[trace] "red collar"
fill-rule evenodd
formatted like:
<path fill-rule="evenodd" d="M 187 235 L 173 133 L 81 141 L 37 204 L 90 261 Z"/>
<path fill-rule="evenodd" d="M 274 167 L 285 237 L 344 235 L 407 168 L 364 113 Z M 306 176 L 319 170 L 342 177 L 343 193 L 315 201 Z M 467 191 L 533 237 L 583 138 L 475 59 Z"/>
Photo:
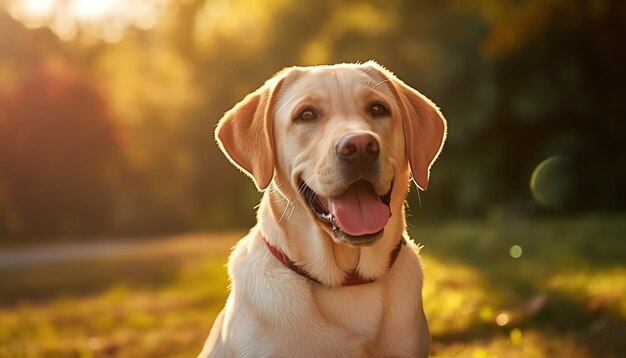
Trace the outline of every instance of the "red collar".
<path fill-rule="evenodd" d="M 306 278 L 321 285 L 323 284 L 320 281 L 313 277 L 306 271 L 289 258 L 285 253 L 268 242 L 266 238 L 263 238 L 270 252 L 282 263 L 293 271 Z M 369 283 L 375 281 L 359 275 L 356 271 L 351 271 L 346 273 L 346 276 L 342 284 L 344 286 L 351 286 Z M 401 250 L 402 246 L 406 245 L 404 238 L 401 238 L 397 245 L 392 251 L 389 259 L 388 268 L 391 268 L 395 262 Z"/>

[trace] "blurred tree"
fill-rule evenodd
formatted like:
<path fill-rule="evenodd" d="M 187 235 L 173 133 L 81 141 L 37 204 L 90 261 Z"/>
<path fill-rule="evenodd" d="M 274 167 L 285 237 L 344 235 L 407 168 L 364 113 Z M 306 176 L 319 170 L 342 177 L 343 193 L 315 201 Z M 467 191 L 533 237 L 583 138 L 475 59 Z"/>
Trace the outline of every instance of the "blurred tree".
<path fill-rule="evenodd" d="M 151 232 L 181 229 L 187 227 L 194 221 L 197 214 L 194 194 L 188 190 L 196 165 L 201 165 L 189 150 L 190 133 L 185 132 L 191 117 L 190 111 L 198 105 L 200 98 L 191 69 L 177 51 L 164 41 L 159 41 L 158 33 L 136 33 L 128 34 L 124 41 L 108 47 L 96 57 L 91 69 L 93 77 L 109 95 L 112 112 L 118 125 L 123 127 L 128 138 L 124 153 L 128 171 L 127 184 L 117 189 L 125 193 L 122 198 L 124 202 L 117 212 L 117 226 L 124 230 L 139 232 Z M 209 143 L 207 134 L 205 141 Z"/>
<path fill-rule="evenodd" d="M 110 224 L 113 204 L 111 200 L 115 175 L 115 164 L 118 158 L 120 146 L 120 134 L 111 118 L 106 104 L 100 93 L 87 81 L 61 63 L 40 67 L 21 80 L 0 102 L 0 186 L 3 190 L 3 216 L 11 219 L 4 223 L 4 230 L 14 235 L 44 236 L 55 235 L 70 235 L 105 232 Z"/>
<path fill-rule="evenodd" d="M 582 210 L 613 209 L 624 208 L 626 173 L 626 144 L 622 137 L 626 130 L 622 111 L 626 90 L 622 84 L 626 78 L 622 63 L 626 63 L 626 48 L 622 45 L 626 30 L 626 3 L 618 0 L 586 1 L 582 0 L 572 1 L 497 1 L 485 0 L 472 8 L 472 13 L 479 13 L 490 29 L 482 45 L 483 53 L 492 61 L 499 98 L 493 116 L 497 120 L 472 141 L 475 146 L 489 147 L 502 154 L 497 167 L 499 180 L 505 184 L 497 195 L 500 202 L 509 201 L 513 198 L 527 197 L 528 175 L 539 162 L 552 155 L 559 154 L 567 156 L 577 163 L 577 173 L 585 183 L 578 194 L 578 207 Z"/>
<path fill-rule="evenodd" d="M 625 46 L 620 45 L 626 35 L 626 2 L 615 0 L 504 0 L 385 1 L 209 0 L 161 1 L 149 26 L 127 26 L 115 41 L 83 41 L 80 28 L 72 41 L 59 41 L 49 29 L 29 30 L 0 11 L 0 88 L 3 121 L 9 123 L 22 114 L 4 104 L 21 93 L 21 106 L 33 111 L 42 106 L 22 89 L 49 58 L 62 59 L 90 90 L 96 82 L 111 126 L 126 136 L 122 147 L 112 135 L 112 154 L 102 154 L 102 158 L 115 157 L 113 166 L 122 173 L 112 182 L 97 176 L 94 188 L 113 184 L 103 206 L 113 211 L 110 229 L 117 232 L 151 232 L 176 229 L 246 227 L 254 223 L 254 206 L 260 196 L 245 176 L 232 167 L 214 144 L 212 129 L 224 112 L 283 66 L 377 60 L 441 106 L 451 128 L 441 159 L 435 165 L 429 191 L 422 194 L 423 211 L 416 216 L 483 215 L 492 211 L 527 215 L 537 210 L 527 186 L 534 167 L 546 158 L 559 154 L 574 160 L 581 182 L 577 210 L 626 209 L 626 145 L 621 136 L 626 130 L 623 114 Z M 17 210 L 14 190 L 4 180 L 0 189 L 0 221 L 14 223 L 32 208 Z M 65 97 L 46 97 L 50 107 Z M 410 205 L 417 208 L 417 194 L 409 197 Z M 90 26 L 107 21 L 95 18 Z M 72 201 L 75 192 L 64 192 Z M 32 186 L 22 184 L 23 193 Z"/>

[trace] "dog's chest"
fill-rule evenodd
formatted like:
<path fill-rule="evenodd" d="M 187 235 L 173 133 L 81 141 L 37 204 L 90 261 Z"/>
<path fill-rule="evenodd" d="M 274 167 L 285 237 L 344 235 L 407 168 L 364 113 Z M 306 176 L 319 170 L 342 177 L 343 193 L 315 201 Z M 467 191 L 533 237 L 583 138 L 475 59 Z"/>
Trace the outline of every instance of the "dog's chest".
<path fill-rule="evenodd" d="M 314 292 L 314 298 L 321 313 L 327 320 L 367 339 L 374 339 L 377 335 L 383 313 L 383 286 L 376 283 L 347 287 L 336 289 L 317 288 Z"/>

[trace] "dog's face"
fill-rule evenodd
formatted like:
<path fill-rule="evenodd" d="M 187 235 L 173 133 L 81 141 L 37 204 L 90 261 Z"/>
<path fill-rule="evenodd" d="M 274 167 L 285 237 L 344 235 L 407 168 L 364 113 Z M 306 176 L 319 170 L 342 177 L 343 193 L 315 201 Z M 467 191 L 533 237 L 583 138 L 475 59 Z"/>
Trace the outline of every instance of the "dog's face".
<path fill-rule="evenodd" d="M 316 223 L 331 233 L 335 240 L 352 244 L 368 244 L 380 237 L 390 216 L 390 202 L 394 178 L 406 164 L 402 126 L 399 107 L 390 88 L 380 76 L 353 68 L 333 66 L 308 69 L 293 69 L 285 79 L 276 104 L 274 115 L 274 129 L 276 168 L 275 179 L 279 182 L 287 181 L 300 190 L 305 203 L 315 218 Z"/>
<path fill-rule="evenodd" d="M 404 84 L 376 63 L 370 62 L 362 65 L 340 65 L 284 69 L 261 88 L 247 97 L 223 117 L 216 132 L 218 142 L 231 161 L 251 176 L 260 190 L 265 189 L 273 180 L 277 191 L 290 200 L 297 196 L 303 209 L 309 211 L 311 219 L 337 241 L 355 246 L 371 244 L 382 235 L 393 210 L 400 210 L 408 180 L 409 165 L 418 186 L 425 189 L 428 183 L 429 169 L 441 149 L 445 136 L 445 121 L 434 105 L 424 97 Z"/>

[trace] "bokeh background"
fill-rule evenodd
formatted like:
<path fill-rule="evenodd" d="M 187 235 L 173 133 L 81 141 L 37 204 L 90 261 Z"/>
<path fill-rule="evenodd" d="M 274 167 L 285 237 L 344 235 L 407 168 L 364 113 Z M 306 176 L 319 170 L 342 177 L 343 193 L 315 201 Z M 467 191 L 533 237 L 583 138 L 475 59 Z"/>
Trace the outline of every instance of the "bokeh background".
<path fill-rule="evenodd" d="M 427 280 L 424 296 L 433 332 L 433 356 L 572 357 L 618 356 L 625 351 L 626 309 L 622 295 L 626 292 L 626 70 L 626 2 L 615 0 L 499 0 L 387 1 L 209 0 L 0 0 L 0 283 L 0 356 L 190 356 L 197 352 L 228 292 L 224 267 L 229 247 L 255 222 L 254 207 L 260 197 L 248 179 L 229 164 L 215 145 L 212 132 L 222 114 L 283 66 L 376 60 L 437 103 L 449 122 L 449 136 L 443 152 L 433 169 L 428 192 L 409 195 L 411 235 L 423 248 Z"/>

